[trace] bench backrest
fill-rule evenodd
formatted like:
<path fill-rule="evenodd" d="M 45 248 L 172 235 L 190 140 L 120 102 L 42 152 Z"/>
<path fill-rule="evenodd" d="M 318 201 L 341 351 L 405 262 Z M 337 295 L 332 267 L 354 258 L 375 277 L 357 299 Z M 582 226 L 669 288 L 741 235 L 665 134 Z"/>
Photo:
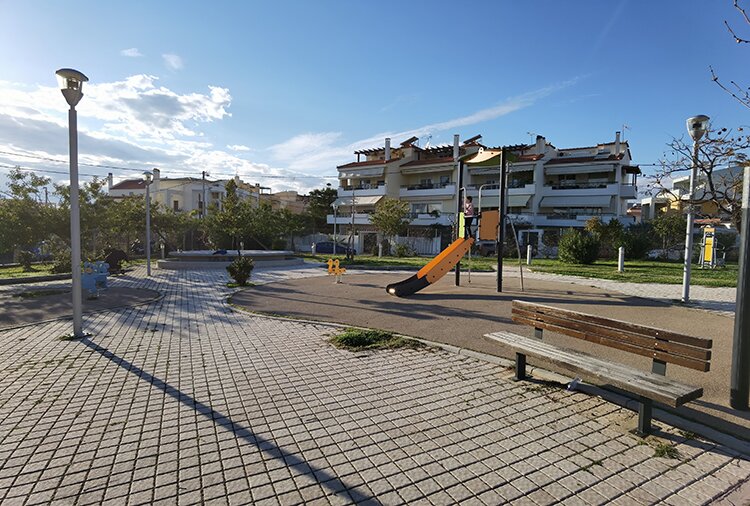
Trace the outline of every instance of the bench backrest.
<path fill-rule="evenodd" d="M 516 300 L 512 304 L 512 318 L 514 322 L 534 326 L 540 339 L 543 329 L 628 352 L 653 358 L 653 373 L 665 374 L 667 362 L 704 372 L 709 371 L 711 355 L 712 340 L 677 333 L 670 331 L 558 308 Z"/>

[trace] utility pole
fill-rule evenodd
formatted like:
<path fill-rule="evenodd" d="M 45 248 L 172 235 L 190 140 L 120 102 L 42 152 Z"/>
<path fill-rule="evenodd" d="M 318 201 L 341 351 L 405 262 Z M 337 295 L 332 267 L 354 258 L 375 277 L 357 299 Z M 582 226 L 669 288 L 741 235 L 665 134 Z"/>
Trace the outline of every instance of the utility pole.
<path fill-rule="evenodd" d="M 206 190 L 206 171 L 202 171 L 202 202 L 201 215 L 204 219 L 207 213 Z"/>
<path fill-rule="evenodd" d="M 463 163 L 459 161 L 460 156 L 459 141 L 459 135 L 454 133 L 453 156 L 454 162 L 456 165 L 458 182 L 457 183 L 457 196 L 456 219 L 456 236 L 454 240 L 459 239 L 460 229 L 461 214 L 463 211 L 463 198 L 464 194 L 463 183 Z M 455 286 L 460 286 L 460 261 L 456 264 L 455 271 Z"/>
<path fill-rule="evenodd" d="M 507 156 L 507 149 L 503 147 L 501 153 L 499 192 L 498 221 L 498 234 L 496 246 L 497 258 L 497 292 L 502 293 L 503 277 L 504 231 L 505 211 L 505 199 Z"/>
<path fill-rule="evenodd" d="M 750 392 L 750 166 L 745 166 L 742 190 L 741 238 L 739 262 L 739 272 L 736 301 L 732 354 L 730 397 L 730 406 L 739 410 L 747 411 Z"/>

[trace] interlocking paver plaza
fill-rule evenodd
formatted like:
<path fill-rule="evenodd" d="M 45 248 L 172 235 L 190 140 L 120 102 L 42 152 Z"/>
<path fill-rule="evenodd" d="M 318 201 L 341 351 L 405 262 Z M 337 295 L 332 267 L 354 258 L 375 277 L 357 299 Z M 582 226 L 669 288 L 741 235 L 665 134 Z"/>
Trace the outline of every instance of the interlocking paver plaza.
<path fill-rule="evenodd" d="M 585 504 L 662 502 L 683 505 L 713 501 L 750 478 L 748 459 L 713 443 L 687 438 L 666 426 L 663 433 L 680 454 L 676 459 L 656 458 L 652 447 L 626 432 L 621 421 L 633 414 L 597 397 L 524 382 L 514 383 L 500 366 L 434 349 L 352 353 L 334 348 L 326 341 L 338 328 L 326 324 L 267 318 L 237 311 L 224 302 L 226 277 L 221 271 L 157 271 L 149 280 L 138 268 L 128 276 L 112 280 L 113 285 L 159 290 L 165 298 L 150 304 L 85 315 L 85 327 L 94 336 L 73 342 L 59 339 L 70 330 L 70 322 L 55 321 L 0 331 L 0 499 L 3 503 L 242 504 L 348 503 L 495 504 L 509 501 L 527 504 L 551 504 L 559 501 Z M 254 271 L 254 282 L 320 274 L 318 270 L 302 268 L 288 271 Z"/>

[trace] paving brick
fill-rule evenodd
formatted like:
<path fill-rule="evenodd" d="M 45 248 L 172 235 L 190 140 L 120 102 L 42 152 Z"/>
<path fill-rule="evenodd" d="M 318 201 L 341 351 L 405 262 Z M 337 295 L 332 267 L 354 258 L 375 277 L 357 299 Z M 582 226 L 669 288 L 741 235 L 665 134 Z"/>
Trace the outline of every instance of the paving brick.
<path fill-rule="evenodd" d="M 225 272 L 156 271 L 150 279 L 137 267 L 128 277 L 112 279 L 112 285 L 160 290 L 165 297 L 157 303 L 85 315 L 85 327 L 95 334 L 91 340 L 59 341 L 70 322 L 52 322 L 0 333 L 0 363 L 16 365 L 0 371 L 0 502 L 39 504 L 51 502 L 110 503 L 346 504 L 351 503 L 414 504 L 584 503 L 665 501 L 683 506 L 710 500 L 750 476 L 749 462 L 712 443 L 681 439 L 672 441 L 687 462 L 673 469 L 673 461 L 652 458 L 653 449 L 641 446 L 622 427 L 622 421 L 633 422 L 633 413 L 594 397 L 546 388 L 536 389 L 502 378 L 495 365 L 441 351 L 405 350 L 357 353 L 336 350 L 325 341 L 335 328 L 324 324 L 271 319 L 228 309 Z M 255 269 L 255 283 L 320 274 L 318 269 L 304 268 L 281 271 Z"/>

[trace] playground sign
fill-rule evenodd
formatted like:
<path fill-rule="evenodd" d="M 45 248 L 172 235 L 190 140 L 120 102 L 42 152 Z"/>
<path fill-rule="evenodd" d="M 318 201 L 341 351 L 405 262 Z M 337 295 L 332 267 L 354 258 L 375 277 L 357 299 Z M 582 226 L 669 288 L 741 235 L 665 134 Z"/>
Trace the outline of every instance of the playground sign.
<path fill-rule="evenodd" d="M 334 275 L 337 283 L 341 283 L 341 276 L 346 272 L 346 268 L 341 268 L 339 259 L 328 259 L 327 263 L 328 267 L 328 275 Z"/>

